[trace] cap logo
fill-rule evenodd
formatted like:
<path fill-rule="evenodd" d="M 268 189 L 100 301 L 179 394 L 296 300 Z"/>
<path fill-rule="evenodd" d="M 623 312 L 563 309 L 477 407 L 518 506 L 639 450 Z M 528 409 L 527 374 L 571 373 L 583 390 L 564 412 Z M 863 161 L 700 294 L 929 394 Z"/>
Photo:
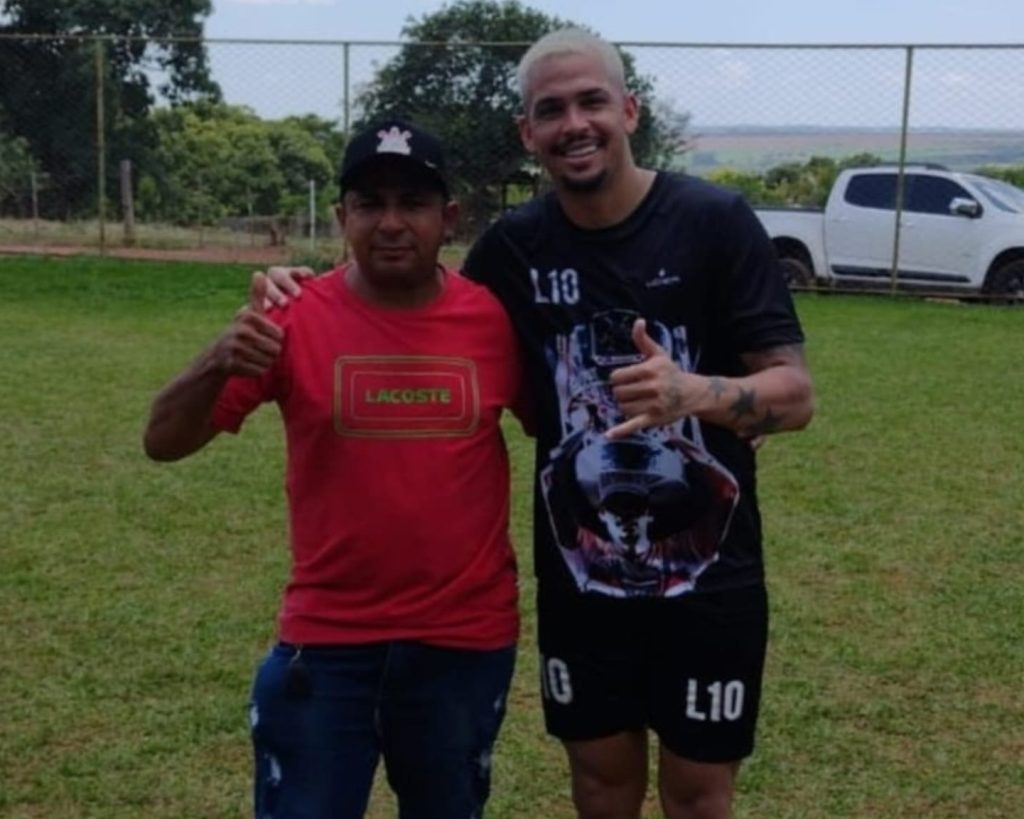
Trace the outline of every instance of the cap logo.
<path fill-rule="evenodd" d="M 406 130 L 400 130 L 398 126 L 393 126 L 388 130 L 384 130 L 378 131 L 377 135 L 380 140 L 377 149 L 377 153 L 392 153 L 410 155 L 412 152 L 409 142 L 412 135 L 410 131 Z"/>

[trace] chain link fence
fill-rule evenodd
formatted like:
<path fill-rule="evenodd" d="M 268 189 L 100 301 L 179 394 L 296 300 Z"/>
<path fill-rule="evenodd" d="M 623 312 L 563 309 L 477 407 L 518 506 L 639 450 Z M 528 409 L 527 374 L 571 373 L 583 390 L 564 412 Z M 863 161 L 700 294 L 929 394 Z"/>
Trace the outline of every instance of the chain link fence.
<path fill-rule="evenodd" d="M 527 43 L 268 42 L 217 40 L 190 43 L 205 55 L 215 92 L 174 89 L 173 63 L 164 58 L 175 41 L 139 41 L 110 38 L 4 36 L 0 38 L 0 249 L 84 247 L 101 252 L 178 252 L 257 262 L 333 258 L 343 246 L 333 218 L 337 170 L 347 133 L 372 112 L 384 110 L 409 114 L 445 137 L 465 218 L 459 242 L 468 243 L 490 219 L 543 187 L 541 175 L 519 144 L 515 126 L 514 67 Z M 840 167 L 856 163 L 936 163 L 958 170 L 981 170 L 1020 185 L 1024 178 L 1024 46 L 782 46 L 622 43 L 630 73 L 648 112 L 635 146 L 643 164 L 683 170 L 741 189 L 756 204 L 821 205 Z"/>

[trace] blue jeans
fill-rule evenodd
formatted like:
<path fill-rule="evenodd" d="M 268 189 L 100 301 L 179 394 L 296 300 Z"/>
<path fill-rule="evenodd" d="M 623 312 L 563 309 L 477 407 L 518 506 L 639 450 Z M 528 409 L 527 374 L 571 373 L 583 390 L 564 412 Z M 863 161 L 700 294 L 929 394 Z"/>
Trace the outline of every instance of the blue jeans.
<path fill-rule="evenodd" d="M 250 714 L 255 765 L 254 798 L 256 819 L 357 819 L 365 814 L 378 761 L 384 759 L 388 782 L 397 796 L 400 819 L 468 819 L 480 817 L 490 789 L 490 753 L 502 721 L 515 658 L 515 646 L 493 651 L 455 650 L 401 641 L 360 646 L 302 647 L 280 644 L 270 650 L 255 676 Z"/>

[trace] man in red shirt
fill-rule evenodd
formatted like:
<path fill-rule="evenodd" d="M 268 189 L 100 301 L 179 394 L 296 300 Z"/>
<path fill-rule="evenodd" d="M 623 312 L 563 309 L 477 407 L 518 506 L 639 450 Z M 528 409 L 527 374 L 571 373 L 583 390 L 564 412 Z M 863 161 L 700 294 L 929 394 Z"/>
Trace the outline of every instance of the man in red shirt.
<path fill-rule="evenodd" d="M 367 129 L 350 142 L 343 161 L 339 217 L 355 261 L 315 280 L 290 310 L 264 312 L 267 279 L 254 273 L 249 303 L 215 342 L 157 395 L 145 436 L 145 451 L 155 460 L 176 460 L 199 450 L 222 431 L 237 432 L 246 416 L 265 401 L 277 402 L 285 427 L 292 566 L 279 617 L 279 638 L 256 674 L 250 712 L 256 768 L 255 815 L 361 817 L 365 811 L 377 762 L 383 756 L 403 817 L 478 817 L 489 792 L 489 754 L 504 714 L 518 631 L 515 561 L 508 537 L 509 465 L 498 421 L 503 408 L 518 406 L 522 381 L 518 345 L 505 311 L 487 290 L 438 264 L 438 252 L 458 213 L 444 182 L 442 149 L 433 137 L 404 122 L 389 121 Z"/>

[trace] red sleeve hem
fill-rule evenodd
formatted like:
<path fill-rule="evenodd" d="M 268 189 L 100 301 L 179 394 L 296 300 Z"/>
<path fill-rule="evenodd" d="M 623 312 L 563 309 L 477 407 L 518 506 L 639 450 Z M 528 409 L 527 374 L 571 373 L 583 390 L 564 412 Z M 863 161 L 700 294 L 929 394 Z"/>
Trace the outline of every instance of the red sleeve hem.
<path fill-rule="evenodd" d="M 245 417 L 244 414 L 235 413 L 228 410 L 219 403 L 215 405 L 210 421 L 211 425 L 217 430 L 233 434 L 237 434 L 241 427 Z"/>

